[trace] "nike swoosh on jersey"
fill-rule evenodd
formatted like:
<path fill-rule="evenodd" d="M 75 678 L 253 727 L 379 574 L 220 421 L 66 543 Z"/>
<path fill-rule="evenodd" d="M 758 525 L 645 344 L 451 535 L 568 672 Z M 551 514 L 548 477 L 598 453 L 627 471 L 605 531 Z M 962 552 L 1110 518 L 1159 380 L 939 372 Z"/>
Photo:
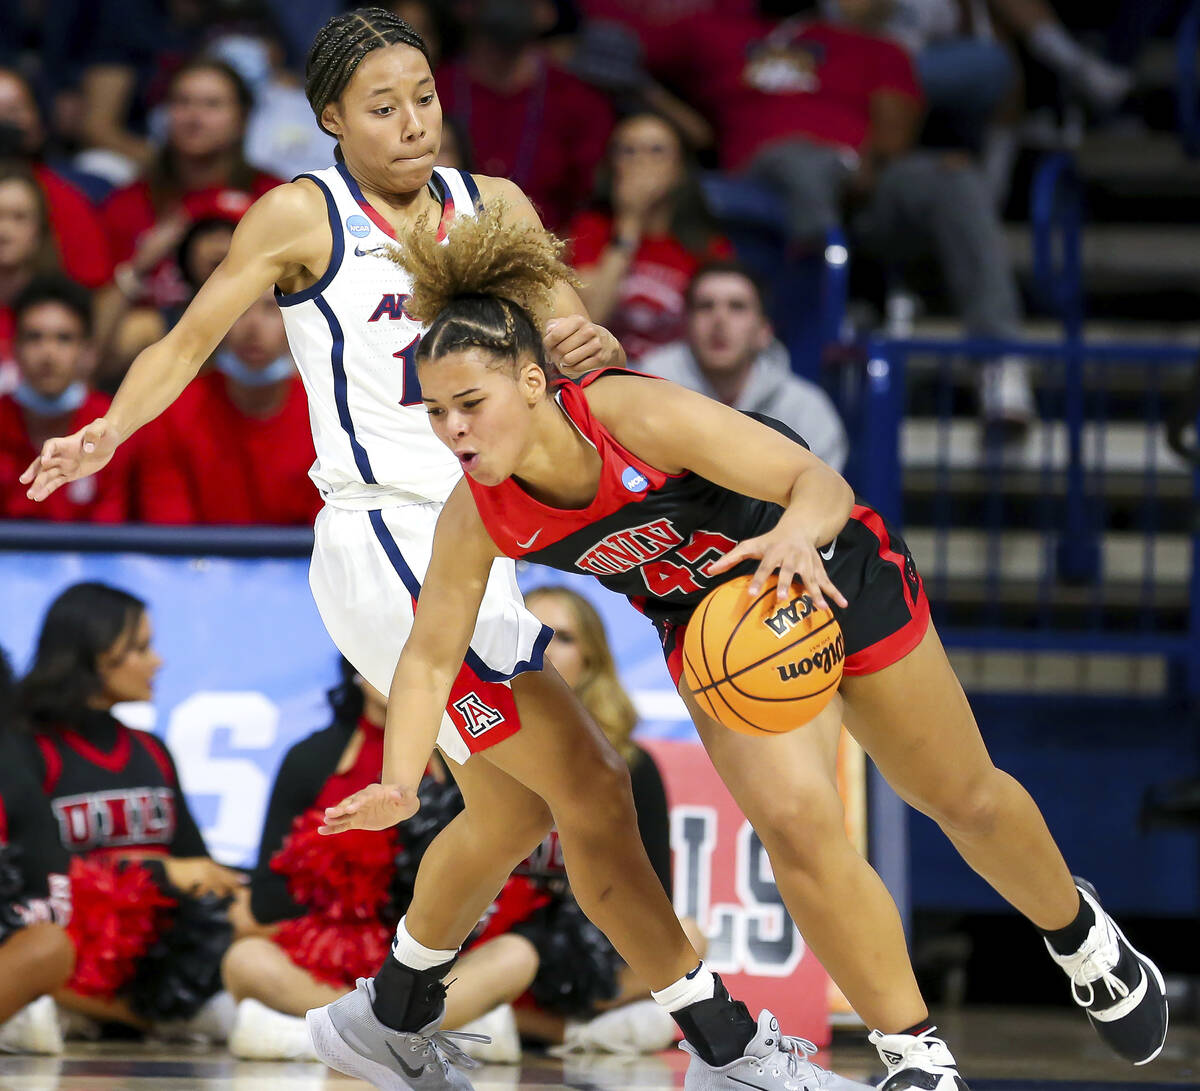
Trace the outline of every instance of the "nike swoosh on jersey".
<path fill-rule="evenodd" d="M 392 1047 L 389 1043 L 385 1042 L 386 1047 L 393 1057 L 400 1065 L 407 1077 L 411 1079 L 417 1079 L 424 1073 L 425 1069 L 424 1065 L 417 1068 L 410 1067 L 404 1060 Z"/>
<path fill-rule="evenodd" d="M 528 549 L 534 544 L 542 532 L 541 527 L 525 542 L 517 542 L 518 547 L 522 549 Z"/>
<path fill-rule="evenodd" d="M 836 538 L 829 544 L 827 552 L 825 549 L 818 550 L 820 556 L 826 561 L 831 560 L 835 551 L 837 542 Z"/>
<path fill-rule="evenodd" d="M 363 256 L 367 256 L 384 252 L 387 248 L 383 246 L 377 246 L 366 249 L 356 246 L 354 250 L 354 254 L 359 257 Z"/>

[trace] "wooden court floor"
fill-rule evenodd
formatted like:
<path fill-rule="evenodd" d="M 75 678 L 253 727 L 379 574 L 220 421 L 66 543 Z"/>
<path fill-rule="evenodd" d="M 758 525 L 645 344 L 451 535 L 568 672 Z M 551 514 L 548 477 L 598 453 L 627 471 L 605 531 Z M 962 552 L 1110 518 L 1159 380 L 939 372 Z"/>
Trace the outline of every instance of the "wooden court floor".
<path fill-rule="evenodd" d="M 946 1017 L 938 1026 L 951 1041 L 973 1091 L 1117 1091 L 1120 1087 L 1144 1091 L 1174 1091 L 1186 1087 L 1200 1089 L 1200 1027 L 1173 1026 L 1164 1054 L 1148 1067 L 1133 1069 L 1107 1057 L 1082 1018 L 1065 1011 L 975 1010 Z M 234 1091 L 342 1091 L 367 1086 L 329 1072 L 315 1064 L 272 1064 L 237 1062 L 222 1051 L 197 1047 L 155 1047 L 115 1043 L 73 1044 L 63 1058 L 0 1057 L 0 1091 L 207 1091 L 218 1088 Z M 532 1056 L 521 1066 L 490 1066 L 474 1072 L 476 1091 L 661 1091 L 683 1087 L 684 1055 L 677 1052 L 626 1061 L 609 1057 L 564 1062 Z M 882 1074 L 860 1035 L 838 1036 L 831 1055 L 821 1059 L 845 1075 L 862 1080 L 876 1079 Z"/>

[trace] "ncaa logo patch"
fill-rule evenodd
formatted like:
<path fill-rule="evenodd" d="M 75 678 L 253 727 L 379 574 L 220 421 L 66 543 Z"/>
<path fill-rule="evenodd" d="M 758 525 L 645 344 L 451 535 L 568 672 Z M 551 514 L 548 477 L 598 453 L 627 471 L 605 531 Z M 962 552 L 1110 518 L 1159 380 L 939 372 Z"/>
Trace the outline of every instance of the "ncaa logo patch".
<path fill-rule="evenodd" d="M 368 235 L 370 231 L 370 223 L 364 216 L 358 215 L 351 215 L 346 219 L 345 224 L 346 228 L 349 233 L 357 238 L 362 238 Z"/>
<path fill-rule="evenodd" d="M 631 466 L 627 466 L 622 473 L 621 478 L 622 483 L 627 490 L 634 493 L 643 492 L 648 488 L 649 482 L 647 478 L 640 472 Z"/>

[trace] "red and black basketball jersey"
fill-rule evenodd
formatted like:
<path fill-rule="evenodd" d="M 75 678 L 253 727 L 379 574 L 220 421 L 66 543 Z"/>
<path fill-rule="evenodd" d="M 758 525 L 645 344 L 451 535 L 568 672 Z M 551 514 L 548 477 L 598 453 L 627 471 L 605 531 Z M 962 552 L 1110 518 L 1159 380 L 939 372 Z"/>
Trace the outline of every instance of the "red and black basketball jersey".
<path fill-rule="evenodd" d="M 580 510 L 555 509 L 530 496 L 513 477 L 489 488 L 466 476 L 486 530 L 503 553 L 565 571 L 592 574 L 605 586 L 624 595 L 656 624 L 672 676 L 678 682 L 682 667 L 680 637 L 693 611 L 714 586 L 755 570 L 759 562 L 749 561 L 715 577 L 710 566 L 739 542 L 774 529 L 783 511 L 780 506 L 734 492 L 689 471 L 673 476 L 652 467 L 622 447 L 590 412 L 583 388 L 604 374 L 629 374 L 616 368 L 589 372 L 578 385 L 564 382 L 554 390 L 561 409 L 602 458 L 601 480 L 593 503 Z M 924 636 L 930 612 L 916 565 L 902 537 L 879 513 L 860 503 L 835 539 L 820 551 L 827 574 L 849 602 L 848 608 L 830 605 L 845 638 L 845 674 L 873 673 L 907 654 Z M 753 412 L 751 416 L 804 447 L 808 445 L 785 424 Z"/>
<path fill-rule="evenodd" d="M 207 850 L 179 786 L 175 766 L 163 743 L 151 734 L 131 729 L 106 713 L 92 712 L 80 726 L 38 731 L 32 736 L 43 790 L 49 800 L 63 847 L 70 853 L 147 851 L 179 856 L 207 856 Z"/>
<path fill-rule="evenodd" d="M 593 575 L 607 588 L 627 596 L 640 611 L 659 623 L 685 623 L 706 593 L 716 584 L 755 569 L 757 562 L 740 565 L 732 572 L 713 577 L 709 566 L 743 539 L 768 531 L 779 521 L 781 507 L 736 493 L 693 473 L 667 474 L 653 467 L 622 447 L 591 413 L 583 389 L 604 374 L 632 374 L 613 368 L 587 373 L 578 385 L 564 381 L 554 391 L 559 404 L 583 437 L 596 448 L 602 459 L 601 477 L 595 500 L 583 510 L 565 510 L 547 506 L 528 494 L 513 477 L 489 488 L 466 476 L 487 531 L 503 553 L 561 570 Z M 779 422 L 758 418 L 802 445 L 804 441 Z"/>

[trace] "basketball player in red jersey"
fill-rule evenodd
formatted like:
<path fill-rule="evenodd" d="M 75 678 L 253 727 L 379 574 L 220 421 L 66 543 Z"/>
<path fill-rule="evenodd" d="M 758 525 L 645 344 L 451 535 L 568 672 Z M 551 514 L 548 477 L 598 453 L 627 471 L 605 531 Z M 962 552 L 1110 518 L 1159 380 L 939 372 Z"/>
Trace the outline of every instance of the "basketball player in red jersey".
<path fill-rule="evenodd" d="M 426 233 L 435 246 L 449 222 L 504 201 L 503 221 L 539 227 L 536 211 L 513 183 L 435 167 L 443 120 L 425 44 L 406 22 L 378 8 L 333 17 L 317 35 L 306 66 L 306 92 L 318 124 L 338 140 L 339 163 L 275 188 L 255 202 L 237 227 L 227 256 L 164 339 L 138 355 L 106 415 L 67 438 L 50 440 L 22 478 L 35 501 L 107 464 L 117 446 L 176 399 L 240 315 L 272 285 L 284 314 L 290 349 L 307 390 L 317 461 L 311 473 L 326 503 L 316 522 L 310 584 L 329 635 L 366 680 L 386 692 L 411 623 L 438 513 L 462 470 L 431 432 L 415 376 L 415 350 L 424 329 L 406 311 L 412 276 L 384 256 L 394 240 Z M 422 1091 L 469 1088 L 469 1078 L 451 1064 L 462 1055 L 438 1030 L 444 1010 L 444 984 L 460 946 L 512 871 L 556 824 L 578 903 L 672 1014 L 697 1053 L 687 1077 L 694 1091 L 737 1091 L 736 1073 L 753 1067 L 767 1089 L 818 1077 L 765 1012 L 758 1023 L 699 961 L 645 855 L 637 830 L 627 768 L 552 669 L 539 669 L 551 633 L 523 608 L 510 561 L 497 564 L 449 703 L 443 701 L 439 746 L 452 761 L 467 809 L 444 829 L 423 858 L 413 900 L 379 973 L 340 1001 L 308 1012 L 316 1053 L 333 1067 L 388 1089 Z M 624 354 L 608 332 L 592 324 L 571 285 L 560 277 L 547 288 L 545 351 L 573 370 L 623 362 Z"/>
<path fill-rule="evenodd" d="M 567 571 L 589 573 L 626 596 L 658 627 L 673 676 L 715 765 L 766 846 L 782 896 L 805 939 L 869 1027 L 889 1074 L 882 1088 L 962 1091 L 966 1086 L 944 1041 L 935 1037 L 909 964 L 898 914 L 882 882 L 847 840 L 832 771 L 837 727 L 841 718 L 902 797 L 938 822 L 968 863 L 1038 927 L 1102 1039 L 1137 1065 L 1155 1058 L 1166 1039 L 1167 1011 L 1161 974 L 1130 945 L 1084 881 L 1073 879 L 1034 801 L 1013 778 L 995 768 L 930 619 L 922 583 L 906 545 L 875 511 L 856 504 L 846 482 L 777 422 L 757 420 L 667 382 L 622 371 L 592 371 L 578 385 L 552 378 L 531 313 L 558 267 L 556 242 L 543 232 L 505 226 L 490 212 L 481 220 L 456 226 L 445 249 L 410 239 L 398 254 L 419 284 L 409 310 L 431 324 L 416 356 L 425 400 L 436 434 L 457 455 L 466 473 L 441 514 L 417 619 L 392 683 L 385 747 L 385 786 L 373 785 L 326 814 L 336 830 L 385 819 L 390 794 L 411 793 L 426 765 L 450 682 L 467 644 L 489 567 L 498 556 L 520 557 Z M 778 569 L 781 602 L 797 578 L 818 603 L 829 602 L 842 627 L 846 653 L 840 702 L 809 726 L 786 735 L 751 737 L 726 730 L 703 713 L 680 678 L 682 632 L 692 611 L 713 585 L 748 571 L 752 598 Z"/>

